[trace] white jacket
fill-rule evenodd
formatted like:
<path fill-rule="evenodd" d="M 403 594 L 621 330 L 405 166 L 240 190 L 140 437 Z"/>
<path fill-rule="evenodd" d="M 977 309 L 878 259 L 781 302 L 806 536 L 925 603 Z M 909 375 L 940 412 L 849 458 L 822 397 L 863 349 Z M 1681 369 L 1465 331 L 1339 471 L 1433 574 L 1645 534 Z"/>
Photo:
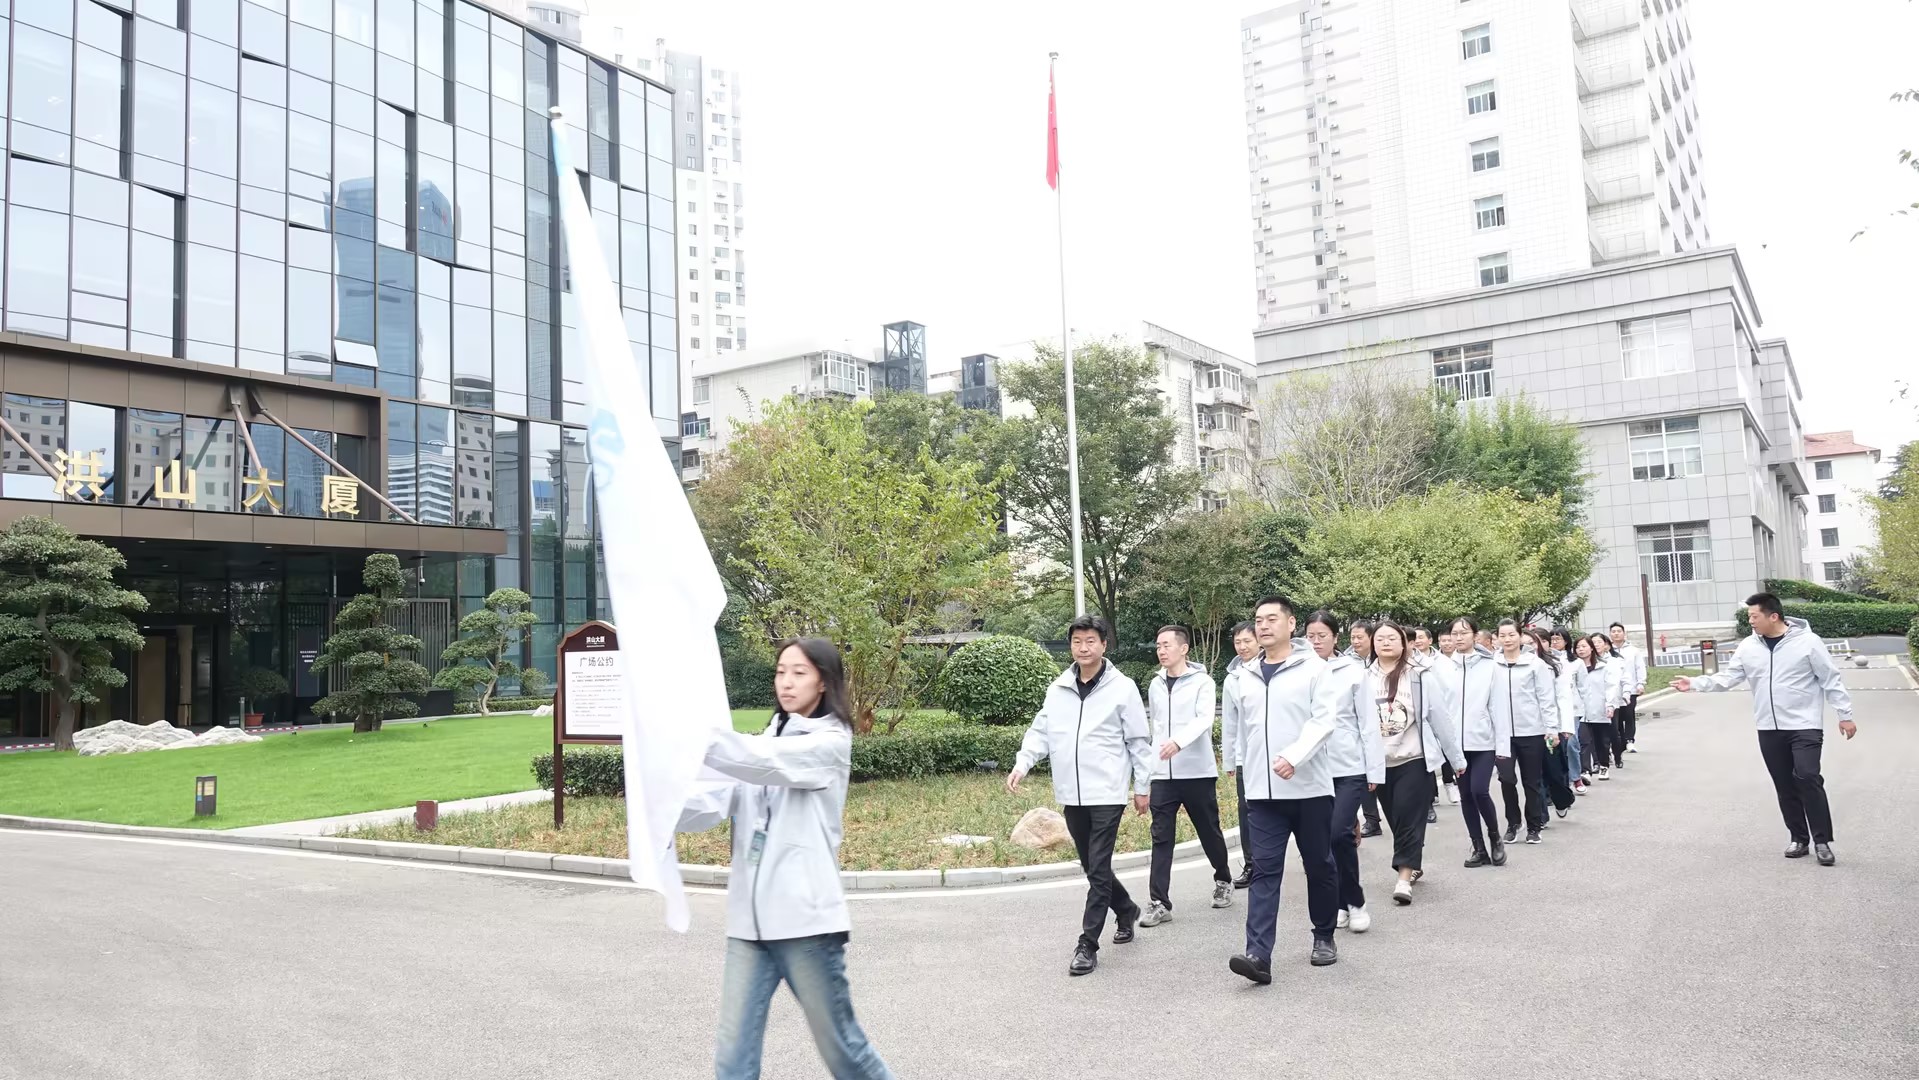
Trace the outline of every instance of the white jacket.
<path fill-rule="evenodd" d="M 678 831 L 703 832 L 731 818 L 732 860 L 728 879 L 726 930 L 728 937 L 759 941 L 788 939 L 849 931 L 850 922 L 838 872 L 844 806 L 849 784 L 852 740 L 849 727 L 831 715 L 823 717 L 788 716 L 782 730 L 777 718 L 761 736 L 745 735 L 729 730 L 715 732 L 704 761 L 711 772 L 702 778 L 679 818 Z"/>
<path fill-rule="evenodd" d="M 1236 771 L 1242 768 L 1244 763 L 1243 746 L 1238 724 L 1225 722 L 1227 703 L 1236 692 L 1236 683 L 1246 664 L 1236 654 L 1227 666 L 1225 676 L 1221 683 L 1221 759 L 1228 770 Z"/>
<path fill-rule="evenodd" d="M 1495 676 L 1491 705 L 1494 715 L 1502 719 L 1512 738 L 1549 735 L 1557 732 L 1558 706 L 1555 678 L 1546 663 L 1533 655 L 1521 653 L 1517 660 L 1508 661 L 1503 655 L 1494 658 Z"/>
<path fill-rule="evenodd" d="M 1576 734 L 1581 710 L 1581 704 L 1575 683 L 1574 663 L 1560 658 L 1556 678 L 1555 697 L 1559 719 L 1559 733 Z"/>
<path fill-rule="evenodd" d="M 1320 678 L 1334 699 L 1334 731 L 1324 750 L 1328 770 L 1334 778 L 1364 775 L 1371 784 L 1384 784 L 1385 765 L 1383 744 L 1366 675 L 1368 667 L 1348 652 L 1330 659 Z"/>
<path fill-rule="evenodd" d="M 1838 669 L 1833 664 L 1821 638 L 1813 633 L 1804 619 L 1788 616 L 1786 634 L 1770 649 L 1756 633 L 1742 640 L 1721 673 L 1691 678 L 1691 688 L 1707 693 L 1732 689 L 1743 683 L 1752 688 L 1755 722 L 1759 730 L 1808 730 L 1824 728 L 1824 706 L 1830 703 L 1842 721 L 1852 720 L 1853 706 Z"/>
<path fill-rule="evenodd" d="M 1212 678 L 1201 665 L 1189 663 L 1186 671 L 1169 685 L 1169 678 L 1163 667 L 1151 682 L 1146 704 L 1151 723 L 1152 779 L 1191 779 L 1216 778 L 1219 774 L 1212 743 L 1212 731 L 1217 709 L 1216 687 Z M 1171 759 L 1160 760 L 1157 748 L 1169 739 L 1181 748 Z"/>
<path fill-rule="evenodd" d="M 1441 658 L 1427 673 L 1424 682 L 1426 692 L 1436 697 L 1459 732 L 1462 749 L 1466 751 L 1494 751 L 1499 758 L 1511 755 L 1510 717 L 1493 712 L 1494 665 L 1491 652 L 1476 646 L 1465 653 Z"/>
<path fill-rule="evenodd" d="M 1332 775 L 1320 751 L 1334 730 L 1332 694 L 1322 693 L 1321 676 L 1327 663 L 1316 656 L 1304 639 L 1295 638 L 1291 653 L 1267 679 L 1261 657 L 1245 665 L 1235 676 L 1233 692 L 1224 704 L 1223 724 L 1237 725 L 1241 760 L 1249 766 L 1243 780 L 1247 799 L 1296 799 L 1332 795 Z M 1273 773 L 1273 761 L 1283 756 L 1296 770 L 1289 781 Z"/>
<path fill-rule="evenodd" d="M 1626 645 L 1614 647 L 1614 655 L 1622 664 L 1621 678 L 1623 685 L 1624 698 L 1630 698 L 1643 692 L 1646 683 L 1648 662 L 1645 650 L 1629 641 Z"/>
<path fill-rule="evenodd" d="M 1399 698 L 1410 702 L 1413 713 L 1421 725 L 1421 740 L 1427 772 L 1437 771 L 1445 763 L 1451 763 L 1457 773 L 1467 768 L 1460 742 L 1456 719 L 1447 713 L 1442 695 L 1427 693 L 1427 681 L 1433 677 L 1429 669 L 1413 664 L 1398 691 Z M 1387 699 L 1384 678 L 1376 661 L 1368 667 L 1362 686 L 1364 713 L 1379 740 L 1382 764 L 1384 759 L 1383 735 L 1379 733 L 1380 712 Z"/>
<path fill-rule="evenodd" d="M 1582 722 L 1598 724 L 1612 723 L 1608 710 L 1619 706 L 1623 700 L 1620 694 L 1621 682 L 1618 665 L 1610 660 L 1599 661 L 1589 672 L 1584 661 L 1576 660 L 1568 666 L 1574 673 Z"/>
<path fill-rule="evenodd" d="M 1152 763 L 1157 760 L 1139 687 L 1112 663 L 1107 661 L 1084 700 L 1078 690 L 1078 665 L 1071 665 L 1049 686 L 1042 707 L 1024 736 L 1015 767 L 1025 774 L 1039 762 L 1051 757 L 1055 799 L 1062 805 L 1125 805 L 1130 792 L 1141 795 L 1149 794 Z"/>

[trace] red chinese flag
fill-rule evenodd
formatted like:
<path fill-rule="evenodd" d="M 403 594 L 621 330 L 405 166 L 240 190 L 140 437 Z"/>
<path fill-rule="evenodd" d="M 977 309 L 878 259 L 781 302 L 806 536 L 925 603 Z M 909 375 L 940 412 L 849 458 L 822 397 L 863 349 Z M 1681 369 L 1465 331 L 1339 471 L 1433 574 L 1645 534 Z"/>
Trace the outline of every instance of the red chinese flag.
<path fill-rule="evenodd" d="M 1050 188 L 1058 189 L 1060 168 L 1054 81 L 1052 70 L 1049 64 L 1049 85 L 1047 135 L 1047 155 L 1046 178 Z"/>

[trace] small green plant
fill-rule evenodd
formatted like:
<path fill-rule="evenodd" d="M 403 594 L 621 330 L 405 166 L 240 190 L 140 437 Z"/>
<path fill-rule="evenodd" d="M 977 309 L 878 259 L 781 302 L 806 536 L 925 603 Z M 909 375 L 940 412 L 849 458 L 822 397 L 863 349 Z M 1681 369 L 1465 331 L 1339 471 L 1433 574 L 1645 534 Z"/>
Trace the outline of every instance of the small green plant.
<path fill-rule="evenodd" d="M 1041 646 L 1024 638 L 1007 635 L 994 635 L 974 640 L 955 651 L 943 667 L 939 682 L 939 695 L 945 707 L 967 719 L 990 724 L 1028 723 L 1042 704 L 1049 685 L 1060 673 L 1060 668 Z"/>
<path fill-rule="evenodd" d="M 243 670 L 234 680 L 234 690 L 243 699 L 251 713 L 265 713 L 269 704 L 289 690 L 287 680 L 274 669 L 255 667 Z"/>
<path fill-rule="evenodd" d="M 416 715 L 419 707 L 415 697 L 429 688 L 430 680 L 425 667 L 404 654 L 416 653 L 423 645 L 419 638 L 398 631 L 389 621 L 392 613 L 407 603 L 403 595 L 404 579 L 396 556 L 380 552 L 367 558 L 362 578 L 368 590 L 356 596 L 343 607 L 335 619 L 335 630 L 311 668 L 319 674 L 336 665 L 346 668 L 346 685 L 332 691 L 313 705 L 315 714 L 328 716 L 351 715 L 356 732 L 378 732 L 386 718 Z"/>

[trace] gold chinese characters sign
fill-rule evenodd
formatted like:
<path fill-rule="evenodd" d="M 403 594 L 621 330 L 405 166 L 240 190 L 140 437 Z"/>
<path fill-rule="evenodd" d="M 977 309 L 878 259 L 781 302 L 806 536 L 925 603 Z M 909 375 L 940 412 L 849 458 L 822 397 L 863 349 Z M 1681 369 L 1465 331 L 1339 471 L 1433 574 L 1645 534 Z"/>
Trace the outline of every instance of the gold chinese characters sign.
<path fill-rule="evenodd" d="M 70 452 L 58 449 L 50 462 L 56 497 L 83 502 L 97 502 L 105 497 L 104 486 L 113 478 L 106 471 L 101 451 Z M 175 460 L 156 470 L 152 496 L 155 500 L 197 505 L 197 471 Z M 321 515 L 354 518 L 359 516 L 361 483 L 356 477 L 327 474 L 322 477 Z M 282 510 L 285 481 L 273 479 L 269 468 L 260 466 L 256 475 L 243 476 L 244 508 L 251 510 L 264 501 L 272 512 Z"/>

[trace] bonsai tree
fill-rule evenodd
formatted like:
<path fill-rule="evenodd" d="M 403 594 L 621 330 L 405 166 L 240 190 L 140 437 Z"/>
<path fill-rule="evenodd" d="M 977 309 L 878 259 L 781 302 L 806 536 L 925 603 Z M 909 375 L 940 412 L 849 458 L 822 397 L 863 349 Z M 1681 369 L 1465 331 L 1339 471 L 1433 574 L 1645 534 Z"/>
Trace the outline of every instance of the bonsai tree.
<path fill-rule="evenodd" d="M 72 749 L 78 707 L 100 702 L 100 691 L 126 685 L 128 676 L 114 666 L 113 646 L 138 652 L 146 643 L 129 614 L 147 610 L 145 597 L 115 584 L 113 575 L 126 567 L 124 556 L 105 544 L 83 539 L 48 516 L 25 517 L 0 533 L 0 691 L 30 691 L 50 695 L 54 708 L 54 744 L 58 750 Z"/>
<path fill-rule="evenodd" d="M 255 714 L 267 711 L 263 706 L 287 692 L 288 682 L 276 670 L 260 667 L 244 669 L 234 680 L 234 688 Z"/>
<path fill-rule="evenodd" d="M 501 681 L 518 678 L 525 693 L 536 694 L 545 686 L 546 674 L 537 668 L 522 669 L 511 657 L 517 654 L 529 628 L 538 620 L 531 610 L 532 598 L 517 588 L 500 588 L 488 595 L 481 607 L 465 615 L 458 626 L 462 636 L 443 652 L 442 659 L 451 663 L 434 677 L 435 686 L 476 695 L 479 712 L 486 716 Z"/>
<path fill-rule="evenodd" d="M 412 697 L 429 689 L 430 681 L 425 667 L 405 654 L 417 653 L 423 645 L 417 637 L 402 633 L 391 625 L 392 614 L 407 603 L 402 595 L 404 579 L 396 556 L 384 553 L 368 556 L 362 576 L 368 590 L 351 599 L 336 617 L 334 631 L 311 668 L 317 673 L 336 665 L 346 668 L 346 687 L 335 689 L 313 705 L 315 714 L 352 717 L 355 732 L 378 732 L 386 718 L 416 715 L 419 705 Z"/>

